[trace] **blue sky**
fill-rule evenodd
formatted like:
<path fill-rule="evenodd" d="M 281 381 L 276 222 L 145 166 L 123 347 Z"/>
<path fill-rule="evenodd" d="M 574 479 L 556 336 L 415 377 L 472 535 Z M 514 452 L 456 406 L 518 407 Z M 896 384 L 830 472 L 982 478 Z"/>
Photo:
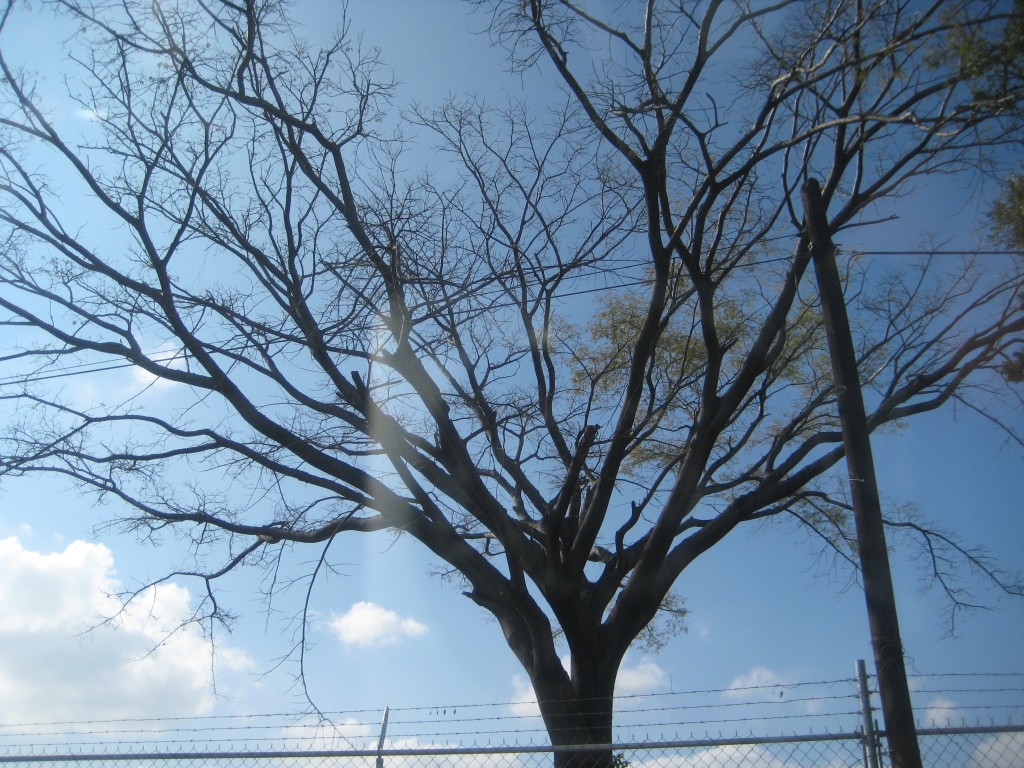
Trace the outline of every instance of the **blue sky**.
<path fill-rule="evenodd" d="M 4 480 L 0 493 L 0 721 L 51 721 L 133 716 L 300 711 L 305 705 L 294 658 L 275 666 L 297 643 L 296 615 L 303 596 L 301 583 L 267 605 L 260 574 L 249 570 L 227 579 L 222 597 L 241 616 L 232 634 L 216 638 L 213 669 L 204 639 L 190 628 L 159 644 L 196 602 L 199 584 L 182 580 L 163 584 L 109 626 L 81 635 L 98 617 L 116 613 L 121 603 L 108 594 L 160 575 L 179 553 L 171 542 L 158 551 L 128 535 L 93 531 L 117 509 L 99 506 L 52 482 Z M 411 539 L 386 534 L 346 537 L 331 548 L 338 572 L 318 583 L 311 604 L 306 664 L 309 693 L 324 711 L 492 702 L 515 705 L 530 692 L 494 621 L 460 594 L 459 586 L 429 574 L 436 566 Z M 768 523 L 733 536 L 685 572 L 678 589 L 690 612 L 687 630 L 657 655 L 629 654 L 620 679 L 620 693 L 651 693 L 848 677 L 857 658 L 871 659 L 862 596 L 846 571 L 834 571 L 806 534 Z M 1024 476 L 1021 452 L 975 413 L 946 411 L 916 419 L 910 428 L 875 440 L 880 487 L 891 502 L 915 502 L 925 516 L 980 544 L 1009 570 L 1024 569 Z M 501 53 L 480 33 L 486 21 L 459 2 L 352 2 L 353 28 L 365 30 L 365 45 L 378 45 L 401 81 L 396 103 L 437 101 L 449 93 L 482 92 L 539 100 L 553 93 L 542 77 L 506 74 Z M 1024 601 L 981 594 L 995 609 L 962 617 L 956 638 L 946 637 L 944 602 L 936 590 L 922 591 L 915 566 L 896 556 L 894 568 L 904 639 L 912 672 L 1021 671 L 1024 666 Z M 849 248 L 917 248 L 931 233 L 965 249 L 977 245 L 975 227 L 986 200 L 973 189 L 937 185 L 906 203 L 900 225 L 859 232 Z M 145 381 L 135 372 L 122 370 L 68 382 L 76 390 L 132 391 Z M 296 14 L 317 24 L 336 15 L 334 4 L 299 2 Z M 301 549 L 289 553 L 284 577 L 303 574 L 320 553 Z M 144 397 L 170 404 L 187 395 L 173 386 L 152 386 Z M 43 31 L 28 25 L 16 44 L 42 47 Z M 65 121 L 80 119 L 68 104 L 53 102 Z M 1002 414 L 1024 432 L 1024 413 Z"/>

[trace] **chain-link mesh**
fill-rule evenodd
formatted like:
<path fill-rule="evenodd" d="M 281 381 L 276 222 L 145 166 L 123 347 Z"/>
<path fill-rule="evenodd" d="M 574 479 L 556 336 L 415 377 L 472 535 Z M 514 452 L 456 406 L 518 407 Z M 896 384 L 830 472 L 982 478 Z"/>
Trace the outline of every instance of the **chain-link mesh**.
<path fill-rule="evenodd" d="M 576 748 L 570 751 L 539 747 L 389 749 L 379 753 L 371 751 L 153 752 L 131 751 L 123 753 L 79 752 L 0 754 L 0 765 L 34 767 L 78 765 L 90 768 L 857 768 L 866 765 L 862 740 L 858 733 L 840 734 L 765 738 L 700 740 Z M 925 768 L 1021 768 L 1024 764 L 1024 726 L 930 729 L 920 731 L 920 744 Z M 880 768 L 888 767 L 883 745 Z"/>
<path fill-rule="evenodd" d="M 926 729 L 919 731 L 919 741 L 923 765 L 929 768 L 1024 768 L 1024 726 L 1011 727 Z"/>

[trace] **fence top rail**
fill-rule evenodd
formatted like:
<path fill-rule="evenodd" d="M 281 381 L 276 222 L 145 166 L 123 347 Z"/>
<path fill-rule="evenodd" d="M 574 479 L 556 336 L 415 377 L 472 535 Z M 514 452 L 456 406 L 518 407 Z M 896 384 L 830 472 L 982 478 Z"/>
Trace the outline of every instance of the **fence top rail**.
<path fill-rule="evenodd" d="M 257 755 L 261 758 L 276 759 L 299 758 L 339 758 L 465 755 L 558 753 L 566 752 L 623 751 L 698 748 L 760 744 L 861 740 L 860 732 L 766 737 L 743 737 L 646 742 L 626 742 L 611 744 L 592 744 L 565 746 L 535 745 L 517 746 L 511 745 L 478 747 L 422 747 L 418 748 L 322 750 L 282 750 L 133 751 L 104 753 L 84 751 L 69 753 L 42 754 L 38 753 L 0 755 L 0 764 L 18 762 L 59 762 L 80 759 L 116 761 L 133 760 L 244 759 Z"/>
<path fill-rule="evenodd" d="M 916 729 L 917 734 L 921 736 L 932 736 L 955 735 L 1010 733 L 1024 733 L 1024 724 L 1005 724 L 999 725 L 983 726 L 979 725 L 954 727 L 950 726 L 941 727 L 921 728 Z M 885 731 L 879 731 L 879 736 L 885 736 Z"/>
<path fill-rule="evenodd" d="M 376 749 L 316 750 L 293 749 L 287 750 L 195 750 L 153 751 L 151 744 L 147 751 L 92 752 L 87 750 L 42 753 L 36 752 L 0 754 L 0 764 L 39 764 L 72 763 L 85 760 L 90 761 L 124 762 L 141 760 L 167 762 L 186 760 L 250 759 L 256 756 L 262 759 L 285 759 L 322 758 L 326 759 L 431 756 L 526 754 L 553 754 L 563 752 L 662 750 L 677 749 L 698 749 L 730 746 L 862 740 L 862 733 L 855 731 L 842 733 L 791 735 L 760 737 L 711 738 L 664 741 L 648 741 L 562 746 L 538 745 L 513 745 L 458 747 L 432 747 Z M 1024 733 L 1024 724 L 954 727 L 918 729 L 919 736 L 939 736 L 973 734 Z"/>

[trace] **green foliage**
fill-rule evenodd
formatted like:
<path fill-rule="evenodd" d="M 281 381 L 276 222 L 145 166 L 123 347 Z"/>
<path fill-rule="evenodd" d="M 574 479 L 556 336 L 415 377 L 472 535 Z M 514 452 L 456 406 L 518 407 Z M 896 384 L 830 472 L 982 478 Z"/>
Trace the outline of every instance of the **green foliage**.
<path fill-rule="evenodd" d="M 975 98 L 986 109 L 1008 113 L 1021 110 L 1020 86 L 1024 75 L 1024 0 L 1015 0 L 1000 38 L 994 39 L 979 35 L 973 27 L 954 26 L 945 49 L 940 49 L 931 58 L 933 66 L 939 66 L 947 61 L 950 51 L 958 67 L 958 73 L 969 85 Z"/>
<path fill-rule="evenodd" d="M 658 346 L 648 365 L 643 403 L 637 418 L 645 420 L 649 439 L 636 443 L 630 454 L 627 468 L 634 470 L 676 454 L 686 435 L 686 427 L 696 419 L 700 401 L 700 387 L 709 356 L 701 336 L 701 322 L 694 307 L 681 307 L 662 324 Z M 573 382 L 576 389 L 593 397 L 597 406 L 616 407 L 627 382 L 635 348 L 646 318 L 648 307 L 646 294 L 629 292 L 608 300 L 589 322 L 581 344 L 575 352 L 579 365 L 573 373 Z M 736 302 L 722 301 L 717 309 L 716 326 L 722 347 L 730 347 L 741 341 L 746 330 Z"/>
<path fill-rule="evenodd" d="M 954 37 L 964 73 L 972 80 L 972 89 L 981 109 L 1003 116 L 1013 128 L 1020 129 L 1024 111 L 1021 94 L 1024 83 L 1024 0 L 1016 0 L 1010 17 L 999 40 L 990 40 L 980 37 L 972 38 L 962 34 Z M 996 241 L 1013 248 L 1024 248 L 1024 177 L 1019 173 L 1009 177 L 1004 183 L 1002 194 L 993 206 L 990 216 Z"/>
<path fill-rule="evenodd" d="M 980 111 L 999 116 L 1008 126 L 1008 132 L 1019 134 L 1024 124 L 1024 100 L 1021 95 L 1024 90 L 1024 0 L 1015 0 L 1000 38 L 994 39 L 972 34 L 967 30 L 958 27 L 950 37 L 950 47 L 959 63 L 960 74 L 968 81 Z M 1003 183 L 1001 194 L 993 204 L 989 214 L 990 236 L 997 243 L 1011 249 L 1024 249 L 1024 174 L 1018 172 L 1008 177 Z M 1008 382 L 1024 383 L 1024 353 L 1016 352 L 999 368 Z"/>
<path fill-rule="evenodd" d="M 1024 175 L 1018 174 L 1008 178 L 1003 187 L 1003 193 L 993 206 L 990 216 L 995 238 L 1001 243 L 1011 248 L 1024 249 Z"/>
<path fill-rule="evenodd" d="M 1007 380 L 1014 383 L 1024 383 L 1024 353 L 1018 351 L 1002 366 L 1000 370 Z"/>
<path fill-rule="evenodd" d="M 1011 16 L 1006 25 L 1002 39 L 995 41 L 977 40 L 972 45 L 962 44 L 965 66 L 969 63 L 969 73 L 982 84 L 976 88 L 976 95 L 994 111 L 1005 116 L 1020 130 L 1024 109 L 1020 96 L 1024 73 L 1024 0 L 1015 0 Z M 1024 174 L 1017 172 L 1004 181 L 1000 197 L 995 201 L 989 215 L 993 239 L 999 244 L 1012 249 L 1024 249 Z M 1008 382 L 1024 383 L 1024 353 L 1017 351 L 999 369 Z"/>
<path fill-rule="evenodd" d="M 703 330 L 704 319 L 693 296 L 685 296 L 662 323 L 657 348 L 651 357 L 637 423 L 643 437 L 632 446 L 625 466 L 634 476 L 649 468 L 661 466 L 679 456 L 700 409 L 704 377 L 707 372 L 709 355 Z M 647 294 L 627 291 L 607 301 L 582 331 L 573 328 L 573 354 L 578 363 L 572 375 L 576 392 L 591 399 L 597 408 L 617 406 L 629 375 L 629 368 L 647 314 Z M 820 312 L 816 304 L 803 304 L 790 319 L 769 376 L 778 384 L 797 387 L 803 397 L 819 391 L 823 378 L 832 375 Z M 719 295 L 712 315 L 725 378 L 734 374 L 745 358 L 758 324 L 745 307 L 758 305 L 757 296 L 741 290 L 732 297 Z"/>
<path fill-rule="evenodd" d="M 685 606 L 684 600 L 675 593 L 670 592 L 663 599 L 655 619 L 644 628 L 638 636 L 635 645 L 641 652 L 654 654 L 662 651 L 671 639 L 687 631 L 686 618 L 689 613 Z"/>

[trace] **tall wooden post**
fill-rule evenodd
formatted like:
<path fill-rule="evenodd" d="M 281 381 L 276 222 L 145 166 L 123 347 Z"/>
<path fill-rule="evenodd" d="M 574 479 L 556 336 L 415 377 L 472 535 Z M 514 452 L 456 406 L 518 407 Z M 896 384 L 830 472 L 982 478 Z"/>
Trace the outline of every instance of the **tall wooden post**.
<path fill-rule="evenodd" d="M 887 740 L 893 768 L 921 768 L 921 759 L 907 680 L 881 510 L 870 442 L 870 435 L 859 379 L 857 362 L 832 242 L 818 182 L 809 178 L 802 190 L 806 229 L 811 245 L 824 322 L 827 334 L 848 471 L 863 585 Z"/>

